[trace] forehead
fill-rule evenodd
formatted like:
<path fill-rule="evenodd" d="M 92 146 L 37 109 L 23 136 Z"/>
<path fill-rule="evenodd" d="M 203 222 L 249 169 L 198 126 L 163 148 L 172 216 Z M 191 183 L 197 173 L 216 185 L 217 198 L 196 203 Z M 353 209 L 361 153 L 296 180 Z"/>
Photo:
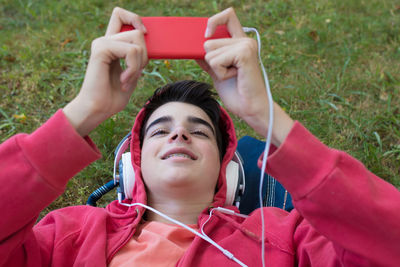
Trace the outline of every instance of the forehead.
<path fill-rule="evenodd" d="M 206 121 L 211 125 L 212 125 L 211 119 L 209 117 L 202 109 L 194 105 L 186 103 L 178 102 L 170 102 L 161 106 L 155 110 L 149 118 L 145 126 L 146 127 L 153 121 L 158 118 L 164 116 L 171 116 L 174 121 L 185 121 L 188 116 L 192 116 L 200 118 Z"/>

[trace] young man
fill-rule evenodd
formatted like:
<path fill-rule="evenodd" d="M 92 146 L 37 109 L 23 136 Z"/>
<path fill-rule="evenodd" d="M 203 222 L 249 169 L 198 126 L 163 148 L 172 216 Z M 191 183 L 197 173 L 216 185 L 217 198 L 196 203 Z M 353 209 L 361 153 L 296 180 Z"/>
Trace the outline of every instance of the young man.
<path fill-rule="evenodd" d="M 217 211 L 208 221 L 210 208 L 224 206 L 233 211 L 238 210 L 226 204 L 226 185 L 225 168 L 235 149 L 236 141 L 232 122 L 224 110 L 217 111 L 209 105 L 190 102 L 195 98 L 164 100 L 165 95 L 176 89 L 179 94 L 202 92 L 209 99 L 203 84 L 189 81 L 175 83 L 157 91 L 149 104 L 138 115 L 132 130 L 133 135 L 131 143 L 132 161 L 136 176 L 132 199 L 124 202 L 147 204 L 195 229 L 203 228 L 209 237 L 229 252 L 227 257 L 213 246 L 186 230 L 171 225 L 162 218 L 140 206 L 126 207 L 115 201 L 103 209 L 86 206 L 69 207 L 51 213 L 34 226 L 38 213 L 60 194 L 71 177 L 100 156 L 99 151 L 87 136 L 97 125 L 125 107 L 147 62 L 146 48 L 143 37 L 145 30 L 136 14 L 117 8 L 113 13 L 105 36 L 94 41 L 86 76 L 79 95 L 31 135 L 18 135 L 1 144 L 0 153 L 2 210 L 5 216 L 0 222 L 0 266 L 121 266 L 125 265 L 153 266 L 237 266 L 232 257 L 249 266 L 261 266 L 260 244 L 265 243 L 265 256 L 268 266 L 396 266 L 400 261 L 400 216 L 397 211 L 400 206 L 400 194 L 397 189 L 372 174 L 359 162 L 344 153 L 324 146 L 298 122 L 294 122 L 278 105 L 274 104 L 275 122 L 272 134 L 273 150 L 270 155 L 267 170 L 283 184 L 293 196 L 296 209 L 290 213 L 274 208 L 258 209 L 247 218 L 231 216 Z M 211 35 L 218 24 L 226 24 L 233 38 L 207 41 L 205 60 L 198 62 L 213 78 L 215 88 L 227 108 L 244 120 L 260 134 L 265 136 L 268 129 L 268 104 L 263 81 L 258 65 L 256 43 L 245 36 L 233 9 L 228 9 L 210 18 L 206 34 Z M 265 239 L 261 240 L 260 213 L 265 215 Z M 119 33 L 122 24 L 132 24 L 137 30 Z M 122 57 L 128 67 L 123 71 L 118 63 Z M 157 104 L 158 95 L 163 99 Z"/>

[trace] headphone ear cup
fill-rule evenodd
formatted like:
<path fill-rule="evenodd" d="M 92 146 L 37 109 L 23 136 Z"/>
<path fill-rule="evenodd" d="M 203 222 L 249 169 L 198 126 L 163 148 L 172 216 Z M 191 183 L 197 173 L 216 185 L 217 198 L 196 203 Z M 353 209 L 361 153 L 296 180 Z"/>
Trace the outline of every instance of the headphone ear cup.
<path fill-rule="evenodd" d="M 135 175 L 133 167 L 131 161 L 131 154 L 130 152 L 122 153 L 119 169 L 120 180 L 119 181 L 121 192 L 123 192 L 126 199 L 132 199 L 132 194 L 135 183 Z"/>
<path fill-rule="evenodd" d="M 226 177 L 227 189 L 226 200 L 225 205 L 230 205 L 234 204 L 237 186 L 238 184 L 239 164 L 231 160 L 228 164 L 226 168 Z"/>
<path fill-rule="evenodd" d="M 239 153 L 236 151 L 232 160 L 228 164 L 226 168 L 226 175 L 227 189 L 226 200 L 225 205 L 234 205 L 239 208 L 241 197 L 244 193 L 245 187 L 245 175 L 242 160 Z"/>

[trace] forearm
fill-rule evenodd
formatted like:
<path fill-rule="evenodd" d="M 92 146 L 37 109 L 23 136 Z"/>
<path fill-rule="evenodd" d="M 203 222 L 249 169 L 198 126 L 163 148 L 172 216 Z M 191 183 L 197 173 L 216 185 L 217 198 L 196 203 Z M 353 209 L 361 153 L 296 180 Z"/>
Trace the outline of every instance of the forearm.
<path fill-rule="evenodd" d="M 400 192 L 393 186 L 377 177 L 366 169 L 362 163 L 343 152 L 331 149 L 321 143 L 302 126 L 296 123 L 286 140 L 269 158 L 267 169 L 293 196 L 295 207 L 311 224 L 315 229 L 333 243 L 337 252 L 347 260 L 353 260 L 362 258 L 380 266 L 389 266 L 400 259 L 398 252 L 400 248 L 400 232 L 395 229 L 400 229 L 400 216 L 397 212 L 400 208 Z"/>
<path fill-rule="evenodd" d="M 20 245 L 25 241 L 16 239 L 29 238 L 26 234 L 33 234 L 29 230 L 34 224 L 39 213 L 63 192 L 68 180 L 91 162 L 101 156 L 90 140 L 81 138 L 71 126 L 61 111 L 58 111 L 51 119 L 30 135 L 22 134 L 9 139 L 0 146 L 0 180 L 3 185 L 0 189 L 1 200 L 0 207 L 4 215 L 0 221 L 0 240 L 2 244 L 0 259 L 7 259 L 6 254 L 15 249 L 15 245 Z"/>

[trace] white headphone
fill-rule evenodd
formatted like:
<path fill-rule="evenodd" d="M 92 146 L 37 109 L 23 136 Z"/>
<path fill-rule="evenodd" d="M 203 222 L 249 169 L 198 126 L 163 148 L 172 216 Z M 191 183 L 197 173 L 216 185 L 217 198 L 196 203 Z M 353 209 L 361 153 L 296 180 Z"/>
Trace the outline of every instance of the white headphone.
<path fill-rule="evenodd" d="M 132 137 L 130 132 L 120 142 L 115 151 L 114 168 L 113 174 L 114 184 L 118 184 L 119 190 L 123 195 L 121 199 L 132 199 L 132 194 L 135 183 L 135 173 L 131 161 L 131 152 L 125 152 L 128 148 Z M 234 205 L 239 208 L 241 197 L 244 193 L 245 189 L 245 175 L 243 167 L 243 163 L 239 153 L 236 150 L 233 158 L 228 164 L 226 168 L 227 192 L 225 205 Z"/>

